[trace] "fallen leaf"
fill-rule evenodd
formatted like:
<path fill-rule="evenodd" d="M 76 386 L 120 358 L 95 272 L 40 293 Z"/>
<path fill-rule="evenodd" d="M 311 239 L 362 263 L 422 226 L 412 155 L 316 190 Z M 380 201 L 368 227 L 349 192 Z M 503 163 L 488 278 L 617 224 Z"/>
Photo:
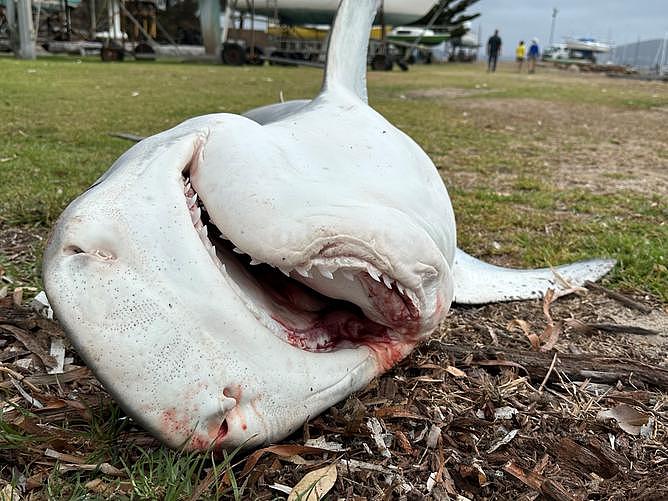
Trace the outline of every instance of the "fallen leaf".
<path fill-rule="evenodd" d="M 499 407 L 499 408 L 495 409 L 494 414 L 494 419 L 503 419 L 505 420 L 510 419 L 518 413 L 518 409 L 509 406 Z"/>
<path fill-rule="evenodd" d="M 540 337 L 540 341 L 544 343 L 540 348 L 540 352 L 547 352 L 551 350 L 556 344 L 563 330 L 563 326 L 562 322 L 548 324 L 543 333 Z"/>
<path fill-rule="evenodd" d="M 648 433 L 648 428 L 652 427 L 653 421 L 650 414 L 639 411 L 633 407 L 625 404 L 621 404 L 613 408 L 601 411 L 597 415 L 597 420 L 602 421 L 609 419 L 614 419 L 622 430 L 632 435 L 637 436 L 643 433 L 646 437 Z"/>
<path fill-rule="evenodd" d="M 384 439 L 385 434 L 381 425 L 378 419 L 372 416 L 367 422 L 367 426 L 378 449 L 382 456 L 388 458 L 392 456 L 386 445 Z"/>
<path fill-rule="evenodd" d="M 432 423 L 427 439 L 426 444 L 427 448 L 434 448 L 437 446 L 439 438 L 441 437 L 441 428 L 433 424 Z"/>
<path fill-rule="evenodd" d="M 242 478 L 250 473 L 262 456 L 266 454 L 274 454 L 281 457 L 289 457 L 302 454 L 319 454 L 329 452 L 329 451 L 315 447 L 299 445 L 274 445 L 256 451 L 249 456 L 239 477 Z"/>
<path fill-rule="evenodd" d="M 341 444 L 336 442 L 328 442 L 325 436 L 322 436 L 317 438 L 307 440 L 304 445 L 308 447 L 312 447 L 317 448 L 328 451 L 339 452 L 348 450 Z"/>
<path fill-rule="evenodd" d="M 15 486 L 11 484 L 7 484 L 5 487 L 0 490 L 0 501 L 20 501 L 20 496 L 18 490 Z"/>
<path fill-rule="evenodd" d="M 335 484 L 337 477 L 337 471 L 336 462 L 326 467 L 307 473 L 293 488 L 288 498 L 288 501 L 316 501 L 322 499 L 332 488 Z"/>
<path fill-rule="evenodd" d="M 509 331 L 513 326 L 519 327 L 525 335 L 529 341 L 533 350 L 537 352 L 540 348 L 540 339 L 536 334 L 532 333 L 529 325 L 526 321 L 519 319 L 514 319 L 509 323 L 508 327 Z"/>
<path fill-rule="evenodd" d="M 466 373 L 463 371 L 453 366 L 448 366 L 445 370 L 446 372 L 455 377 L 466 377 Z"/>
<path fill-rule="evenodd" d="M 509 443 L 516 436 L 520 429 L 516 429 L 511 431 L 502 438 L 494 443 L 487 451 L 488 454 L 494 452 L 500 447 Z"/>

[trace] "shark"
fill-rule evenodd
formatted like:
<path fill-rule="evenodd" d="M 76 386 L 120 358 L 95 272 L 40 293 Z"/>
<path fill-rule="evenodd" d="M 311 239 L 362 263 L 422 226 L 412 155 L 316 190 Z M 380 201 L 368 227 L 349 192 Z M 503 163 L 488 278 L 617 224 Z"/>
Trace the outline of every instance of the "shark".
<path fill-rule="evenodd" d="M 366 78 L 368 38 L 379 0 L 342 0 L 332 29 L 322 90 L 314 99 L 268 105 L 241 115 L 221 113 L 192 118 L 171 129 L 142 140 L 129 149 L 90 188 L 69 204 L 54 226 L 44 255 L 43 280 L 51 307 L 78 353 L 129 416 L 168 446 L 194 450 L 254 447 L 285 438 L 311 419 L 400 362 L 439 325 L 454 301 L 471 304 L 541 297 L 551 287 L 558 287 L 557 275 L 575 285 L 602 277 L 614 264 L 613 260 L 596 259 L 550 269 L 514 270 L 488 265 L 457 249 L 455 217 L 446 187 L 431 160 L 418 144 L 368 105 Z"/>

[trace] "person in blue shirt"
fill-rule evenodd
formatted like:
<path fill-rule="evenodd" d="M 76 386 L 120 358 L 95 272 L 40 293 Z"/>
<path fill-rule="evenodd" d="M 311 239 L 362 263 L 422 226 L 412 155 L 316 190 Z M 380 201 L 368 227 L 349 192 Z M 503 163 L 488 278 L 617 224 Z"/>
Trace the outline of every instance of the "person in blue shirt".
<path fill-rule="evenodd" d="M 535 73 L 536 64 L 540 54 L 540 51 L 537 38 L 534 38 L 532 41 L 528 51 L 527 57 L 528 61 L 528 73 Z"/>

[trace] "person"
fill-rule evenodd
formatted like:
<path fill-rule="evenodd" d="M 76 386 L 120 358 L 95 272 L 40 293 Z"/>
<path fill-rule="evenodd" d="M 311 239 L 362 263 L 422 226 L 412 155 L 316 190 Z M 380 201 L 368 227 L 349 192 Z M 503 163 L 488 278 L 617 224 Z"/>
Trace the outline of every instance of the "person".
<path fill-rule="evenodd" d="M 502 41 L 499 35 L 499 29 L 495 30 L 494 35 L 490 37 L 487 43 L 488 63 L 488 67 L 487 71 L 490 72 L 490 71 L 495 72 L 497 64 L 498 57 L 501 51 Z"/>
<path fill-rule="evenodd" d="M 528 73 L 535 73 L 536 64 L 540 53 L 540 51 L 537 38 L 534 38 L 531 43 L 528 53 Z"/>
<path fill-rule="evenodd" d="M 519 44 L 516 49 L 516 61 L 518 64 L 518 72 L 522 71 L 523 64 L 525 57 L 526 47 L 524 43 L 524 41 L 520 41 Z"/>

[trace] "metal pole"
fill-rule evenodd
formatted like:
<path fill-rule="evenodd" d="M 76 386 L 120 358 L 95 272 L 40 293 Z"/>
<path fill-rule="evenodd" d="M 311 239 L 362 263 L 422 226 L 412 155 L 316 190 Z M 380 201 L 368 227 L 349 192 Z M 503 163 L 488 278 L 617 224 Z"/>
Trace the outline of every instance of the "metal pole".
<path fill-rule="evenodd" d="M 255 35 L 255 0 L 251 0 L 251 39 L 250 56 L 252 61 L 255 57 L 255 46 L 256 42 Z"/>
<path fill-rule="evenodd" d="M 96 25 L 96 0 L 89 0 L 90 28 L 90 38 L 91 40 L 95 38 L 95 34 L 97 30 Z"/>
<path fill-rule="evenodd" d="M 31 4 L 31 0 L 17 0 L 18 31 L 19 45 L 18 50 L 15 54 L 18 59 L 27 59 L 31 60 L 36 58 L 35 50 L 34 33 Z"/>
<path fill-rule="evenodd" d="M 554 33 L 555 29 L 556 19 L 558 12 L 557 8 L 553 8 L 552 15 L 551 29 L 550 33 L 549 42 L 549 46 L 551 47 L 553 43 Z"/>
<path fill-rule="evenodd" d="M 202 36 L 206 54 L 219 58 L 221 50 L 220 4 L 219 0 L 199 0 L 200 16 L 200 23 Z"/>
<path fill-rule="evenodd" d="M 11 50 L 16 54 L 18 45 L 17 34 L 18 36 L 18 31 L 16 23 L 16 9 L 15 0 L 7 0 L 6 5 L 6 15 L 8 26 L 9 41 Z"/>

